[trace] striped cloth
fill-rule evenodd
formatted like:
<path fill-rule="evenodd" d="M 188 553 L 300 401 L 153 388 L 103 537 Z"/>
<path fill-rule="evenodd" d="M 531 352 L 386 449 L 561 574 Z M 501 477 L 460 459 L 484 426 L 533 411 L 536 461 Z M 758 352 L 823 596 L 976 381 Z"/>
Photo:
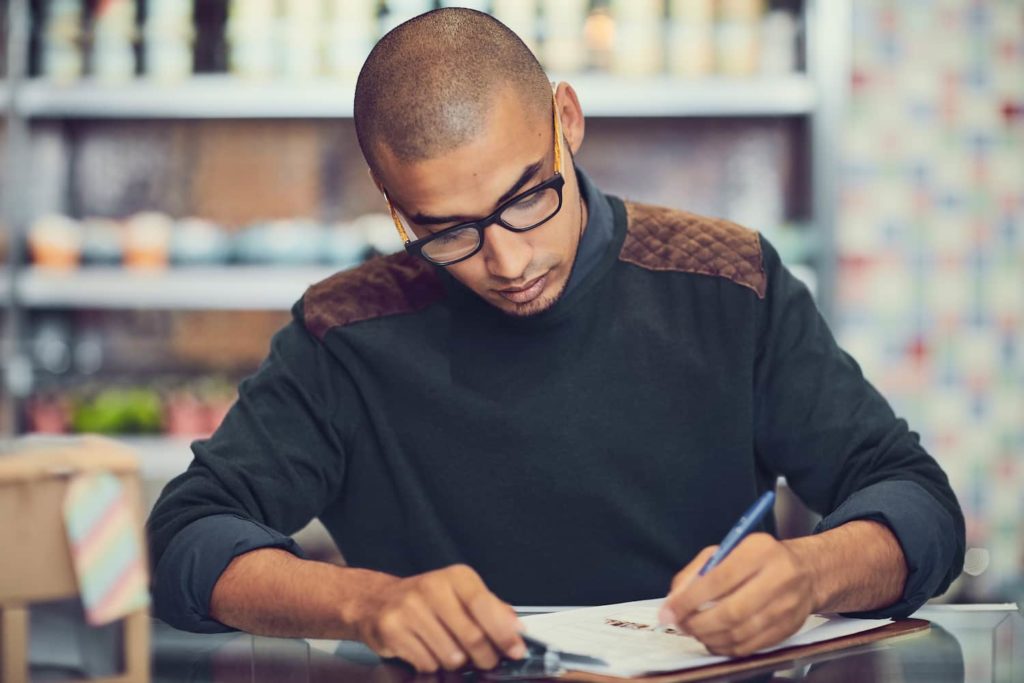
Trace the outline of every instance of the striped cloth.
<path fill-rule="evenodd" d="M 149 604 L 146 572 L 139 540 L 139 523 L 121 482 L 110 473 L 80 475 L 71 481 L 64 503 L 64 517 L 72 559 L 88 623 L 96 627 L 118 619 Z"/>

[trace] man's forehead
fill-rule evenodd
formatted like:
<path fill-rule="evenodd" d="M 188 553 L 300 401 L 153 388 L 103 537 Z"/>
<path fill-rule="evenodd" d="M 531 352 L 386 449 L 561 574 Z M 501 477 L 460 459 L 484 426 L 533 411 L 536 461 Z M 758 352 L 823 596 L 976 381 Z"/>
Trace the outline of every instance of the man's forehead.
<path fill-rule="evenodd" d="M 525 116 L 498 121 L 470 141 L 436 157 L 420 160 L 402 160 L 390 149 L 382 144 L 377 157 L 383 182 L 393 202 L 411 219 L 416 213 L 431 216 L 479 215 L 480 211 L 502 200 L 550 165 L 551 132 L 535 126 L 529 127 Z"/>

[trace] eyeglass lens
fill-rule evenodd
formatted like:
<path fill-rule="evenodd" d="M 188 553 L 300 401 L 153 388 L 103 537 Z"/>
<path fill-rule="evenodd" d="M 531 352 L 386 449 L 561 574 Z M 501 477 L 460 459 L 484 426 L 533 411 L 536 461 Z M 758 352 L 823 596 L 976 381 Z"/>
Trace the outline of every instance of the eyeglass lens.
<path fill-rule="evenodd" d="M 527 229 L 537 226 L 550 218 L 557 212 L 559 204 L 558 192 L 553 188 L 547 188 L 531 194 L 506 207 L 499 216 L 499 220 L 506 225 L 516 229 Z M 471 226 L 436 237 L 423 245 L 422 254 L 431 260 L 440 263 L 446 263 L 463 257 L 473 252 L 480 246 L 481 231 Z"/>

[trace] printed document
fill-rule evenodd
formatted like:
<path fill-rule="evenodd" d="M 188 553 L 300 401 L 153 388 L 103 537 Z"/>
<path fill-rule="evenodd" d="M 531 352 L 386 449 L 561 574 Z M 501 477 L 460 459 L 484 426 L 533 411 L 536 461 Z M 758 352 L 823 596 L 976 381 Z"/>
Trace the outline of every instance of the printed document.
<path fill-rule="evenodd" d="M 569 610 L 521 617 L 527 634 L 559 654 L 563 668 L 625 677 L 694 668 L 726 661 L 729 657 L 712 655 L 699 641 L 670 628 L 663 632 L 658 630 L 657 613 L 663 598 Z M 854 634 L 889 624 L 891 620 L 852 619 L 829 615 L 811 615 L 798 632 L 783 642 L 762 652 L 815 643 Z"/>

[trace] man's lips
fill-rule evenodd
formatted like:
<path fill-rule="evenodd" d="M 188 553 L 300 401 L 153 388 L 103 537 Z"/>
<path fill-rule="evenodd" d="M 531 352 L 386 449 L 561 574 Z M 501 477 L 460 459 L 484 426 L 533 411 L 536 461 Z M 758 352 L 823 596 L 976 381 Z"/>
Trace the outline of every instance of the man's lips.
<path fill-rule="evenodd" d="M 520 304 L 529 302 L 536 298 L 544 289 L 546 284 L 547 276 L 546 274 L 528 283 L 521 287 L 513 287 L 497 290 L 499 294 L 511 302 Z"/>

